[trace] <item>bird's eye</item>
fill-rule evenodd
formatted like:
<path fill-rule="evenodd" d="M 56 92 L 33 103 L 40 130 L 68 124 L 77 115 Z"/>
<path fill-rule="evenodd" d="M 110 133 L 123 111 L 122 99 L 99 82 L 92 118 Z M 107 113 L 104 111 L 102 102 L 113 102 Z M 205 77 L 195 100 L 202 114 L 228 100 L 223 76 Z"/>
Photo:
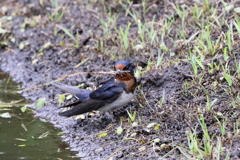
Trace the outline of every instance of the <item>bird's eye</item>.
<path fill-rule="evenodd" d="M 126 68 L 125 66 L 123 70 L 128 70 L 129 68 L 129 66 L 126 66 Z"/>

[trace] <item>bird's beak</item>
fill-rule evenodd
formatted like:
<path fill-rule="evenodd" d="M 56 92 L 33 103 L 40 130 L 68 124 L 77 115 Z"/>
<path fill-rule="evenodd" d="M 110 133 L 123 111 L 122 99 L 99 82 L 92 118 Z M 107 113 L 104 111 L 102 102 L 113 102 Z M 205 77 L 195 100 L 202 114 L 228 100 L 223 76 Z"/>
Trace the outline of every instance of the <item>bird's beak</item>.
<path fill-rule="evenodd" d="M 116 75 L 119 74 L 121 74 L 121 70 L 116 70 Z"/>

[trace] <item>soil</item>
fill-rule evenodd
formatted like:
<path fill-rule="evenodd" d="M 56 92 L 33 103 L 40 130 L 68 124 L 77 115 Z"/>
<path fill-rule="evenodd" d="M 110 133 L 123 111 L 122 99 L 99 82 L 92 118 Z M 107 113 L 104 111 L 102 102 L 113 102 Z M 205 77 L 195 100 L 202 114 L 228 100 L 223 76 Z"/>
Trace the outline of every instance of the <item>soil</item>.
<path fill-rule="evenodd" d="M 199 124 L 198 111 L 206 107 L 206 92 L 199 86 L 190 85 L 187 89 L 185 88 L 186 82 L 193 82 L 192 67 L 188 62 L 184 61 L 185 57 L 177 54 L 171 57 L 163 57 L 169 60 L 173 60 L 177 57 L 181 60 L 173 65 L 168 65 L 146 71 L 144 75 L 138 79 L 139 86 L 136 92 L 136 97 L 134 101 L 120 109 L 113 111 L 115 122 L 111 121 L 103 115 L 97 113 L 85 114 L 84 118 L 75 117 L 67 118 L 57 115 L 63 110 L 59 108 L 58 97 L 61 91 L 53 86 L 44 84 L 58 79 L 62 79 L 61 83 L 77 86 L 81 84 L 81 88 L 96 88 L 112 76 L 101 73 L 97 74 L 92 72 L 112 71 L 114 62 L 122 57 L 132 62 L 138 69 L 147 70 L 149 55 L 141 55 L 135 52 L 128 56 L 120 54 L 114 58 L 110 55 L 102 53 L 95 45 L 101 38 L 103 33 L 98 16 L 104 13 L 103 2 L 85 0 L 81 1 L 58 1 L 64 8 L 64 16 L 56 22 L 49 20 L 49 14 L 53 12 L 51 4 L 46 1 L 23 0 L 0 2 L 9 9 L 5 12 L 2 11 L 1 16 L 11 16 L 12 20 L 6 22 L 10 33 L 0 38 L 9 40 L 7 45 L 1 45 L 0 66 L 3 71 L 8 72 L 15 81 L 22 84 L 21 95 L 35 102 L 40 98 L 47 98 L 44 108 L 37 109 L 34 102 L 30 107 L 35 110 L 36 117 L 45 119 L 63 131 L 62 139 L 70 144 L 71 150 L 78 152 L 78 156 L 83 159 L 156 159 L 162 156 L 166 159 L 177 159 L 182 156 L 179 146 L 187 149 L 188 143 L 186 132 L 196 130 L 199 139 L 203 141 L 203 132 Z M 229 95 L 226 91 L 227 82 L 218 80 L 222 86 L 215 89 L 212 93 L 208 93 L 211 100 L 218 99 L 212 108 L 213 112 L 202 112 L 211 136 L 218 136 L 222 134 L 215 116 L 221 121 L 227 116 L 227 133 L 234 133 L 234 123 L 239 119 L 239 107 L 234 107 L 228 103 L 236 95 Z M 240 141 L 239 136 L 225 136 L 223 147 L 229 148 L 223 152 L 231 151 L 230 159 L 240 159 Z M 165 1 L 153 1 L 154 7 L 143 17 L 146 21 L 154 15 L 159 19 L 163 16 L 170 15 L 171 11 L 167 9 Z M 117 3 L 105 3 L 109 4 L 108 8 L 122 15 L 117 22 L 117 26 L 126 26 L 131 20 Z M 208 89 L 222 73 L 218 72 L 213 74 L 203 74 L 204 81 L 200 83 Z M 75 42 L 56 26 L 58 25 L 68 28 L 75 36 L 79 35 L 79 48 L 71 47 Z M 130 121 L 126 109 L 137 113 L 137 124 Z M 240 49 L 235 47 L 232 54 L 239 60 Z M 172 49 L 177 53 L 184 52 L 184 45 L 180 50 L 179 46 Z M 123 129 L 122 134 L 117 135 L 116 130 L 120 125 Z M 136 31 L 136 26 L 131 26 L 131 32 Z M 215 58 L 216 63 L 221 63 L 221 58 Z M 133 4 L 140 4 L 140 1 L 133 1 Z M 152 49 L 155 58 L 157 53 Z M 103 132 L 108 134 L 105 136 L 101 136 Z M 80 72 L 89 72 L 84 75 Z M 234 62 L 233 57 L 229 62 Z M 152 123 L 154 127 L 148 127 Z M 172 43 L 167 44 L 174 47 Z M 95 9 L 93 11 L 89 6 Z"/>

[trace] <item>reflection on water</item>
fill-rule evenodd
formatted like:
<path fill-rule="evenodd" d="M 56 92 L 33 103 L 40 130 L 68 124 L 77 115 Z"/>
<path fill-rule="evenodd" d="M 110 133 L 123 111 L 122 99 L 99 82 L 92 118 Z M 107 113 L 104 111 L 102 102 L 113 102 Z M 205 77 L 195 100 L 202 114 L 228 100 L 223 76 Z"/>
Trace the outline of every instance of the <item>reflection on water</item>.
<path fill-rule="evenodd" d="M 9 75 L 5 73 L 0 70 L 0 101 L 8 103 L 9 102 L 23 99 L 22 95 L 16 94 L 13 92 L 16 91 L 18 87 L 18 85 L 14 82 L 12 80 L 9 76 Z"/>
<path fill-rule="evenodd" d="M 12 92 L 17 90 L 17 85 L 10 79 L 8 75 L 0 71 L 0 115 L 4 113 L 9 113 L 12 118 L 4 118 L 0 116 L 0 159 L 3 160 L 27 159 L 31 160 L 35 159 L 42 160 L 47 159 L 51 160 L 56 159 L 70 159 L 72 160 L 80 158 L 73 158 L 74 153 L 65 148 L 69 147 L 62 141 L 58 135 L 60 131 L 52 126 L 48 123 L 43 122 L 33 117 L 31 111 L 27 110 L 23 113 L 19 104 L 16 104 L 16 107 L 10 107 L 6 106 L 3 102 L 8 103 L 15 101 L 21 100 L 21 105 L 27 102 L 21 96 Z"/>

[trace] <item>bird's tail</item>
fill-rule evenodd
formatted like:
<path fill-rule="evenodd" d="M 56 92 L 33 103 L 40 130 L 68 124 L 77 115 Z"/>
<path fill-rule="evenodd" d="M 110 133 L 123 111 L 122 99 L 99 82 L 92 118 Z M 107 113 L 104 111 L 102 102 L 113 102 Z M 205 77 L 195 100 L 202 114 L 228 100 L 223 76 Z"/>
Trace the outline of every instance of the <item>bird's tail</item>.
<path fill-rule="evenodd" d="M 98 110 L 98 109 L 106 104 L 106 102 L 101 100 L 86 100 L 88 101 L 84 101 L 78 105 L 69 110 L 59 113 L 59 115 L 68 117 L 81 114 L 88 112 L 90 112 L 94 110 Z"/>
<path fill-rule="evenodd" d="M 82 114 L 84 113 L 81 113 L 79 109 L 75 108 L 59 113 L 60 116 L 70 117 L 75 115 Z"/>
<path fill-rule="evenodd" d="M 63 84 L 59 82 L 56 82 L 51 84 L 59 88 L 64 91 L 69 93 L 75 95 L 81 92 L 81 89 L 78 88 L 73 86 Z"/>
<path fill-rule="evenodd" d="M 63 84 L 58 82 L 53 83 L 51 84 L 59 88 L 64 91 L 69 93 L 75 96 L 80 100 L 78 101 L 83 101 L 87 99 L 88 97 L 89 99 L 89 95 L 92 91 L 93 90 L 82 89 L 72 86 Z"/>

